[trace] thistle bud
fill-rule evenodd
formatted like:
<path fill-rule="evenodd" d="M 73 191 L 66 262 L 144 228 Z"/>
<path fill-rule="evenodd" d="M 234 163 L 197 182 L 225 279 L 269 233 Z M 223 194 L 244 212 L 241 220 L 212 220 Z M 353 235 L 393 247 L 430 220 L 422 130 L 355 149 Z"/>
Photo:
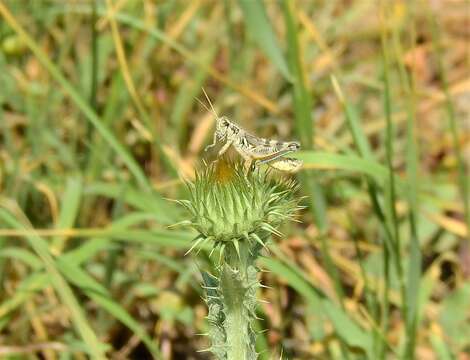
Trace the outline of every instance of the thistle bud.
<path fill-rule="evenodd" d="M 242 163 L 230 163 L 222 159 L 198 172 L 195 181 L 189 184 L 190 200 L 179 201 L 189 210 L 191 215 L 190 224 L 200 235 L 195 242 L 196 246 L 203 242 L 212 241 L 214 247 L 225 247 L 226 245 L 247 242 L 252 246 L 256 244 L 264 246 L 270 235 L 275 234 L 280 235 L 277 229 L 282 222 L 292 219 L 299 208 L 298 201 L 295 197 L 297 186 L 294 181 L 277 178 L 262 170 L 247 171 Z"/>

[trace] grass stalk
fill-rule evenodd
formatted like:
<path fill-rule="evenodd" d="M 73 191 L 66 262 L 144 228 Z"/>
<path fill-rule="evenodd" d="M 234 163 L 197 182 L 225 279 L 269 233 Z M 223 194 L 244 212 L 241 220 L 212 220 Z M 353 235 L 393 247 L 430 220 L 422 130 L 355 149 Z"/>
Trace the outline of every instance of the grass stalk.
<path fill-rule="evenodd" d="M 409 210 L 408 214 L 410 241 L 409 242 L 409 250 L 407 290 L 407 298 L 406 302 L 409 307 L 409 312 L 406 324 L 408 336 L 408 341 L 405 350 L 404 357 L 411 359 L 415 357 L 416 332 L 418 317 L 418 302 L 420 290 L 421 268 L 421 262 L 422 256 L 418 236 L 418 225 L 417 225 L 419 209 L 418 199 L 419 187 L 418 171 L 419 155 L 418 143 L 416 136 L 416 94 L 414 77 L 412 71 L 408 76 L 403 60 L 404 56 L 398 29 L 394 28 L 392 36 L 399 72 L 401 85 L 406 96 L 407 121 L 406 154 L 406 167 L 407 189 L 406 193 Z M 416 33 L 414 23 L 414 9 L 415 3 L 411 8 L 410 34 L 411 46 L 414 46 L 416 42 Z"/>
<path fill-rule="evenodd" d="M 155 146 L 158 154 L 164 165 L 173 175 L 178 174 L 172 163 L 168 158 L 162 147 L 161 142 L 162 140 L 156 131 L 155 126 L 144 106 L 138 93 L 130 71 L 124 48 L 115 17 L 115 11 L 111 0 L 106 0 L 107 12 L 108 17 L 111 28 L 113 40 L 115 45 L 116 54 L 118 59 L 121 70 L 127 89 L 137 111 L 144 124 L 138 122 L 134 122 L 134 127 L 139 134 L 147 141 Z"/>
<path fill-rule="evenodd" d="M 390 258 L 395 258 L 394 254 L 393 235 L 389 225 L 386 220 L 385 213 L 380 202 L 378 183 L 385 183 L 389 177 L 389 170 L 384 168 L 383 174 L 379 179 L 373 176 L 366 178 L 368 193 L 372 208 L 381 226 L 383 233 L 383 261 L 386 272 L 384 295 L 383 303 L 389 303 L 389 295 L 388 291 L 390 283 L 389 270 Z M 359 115 L 356 108 L 345 96 L 342 91 L 338 78 L 333 75 L 331 79 L 333 87 L 340 102 L 344 110 L 347 123 L 358 152 L 363 159 L 371 162 L 375 162 L 373 154 L 364 131 L 361 125 Z M 382 330 L 385 335 L 388 324 L 388 307 L 382 307 L 381 324 Z M 385 350 L 388 345 L 382 336 L 381 339 L 383 340 L 378 353 L 384 356 Z"/>
<path fill-rule="evenodd" d="M 314 122 L 312 118 L 312 98 L 307 85 L 298 36 L 299 33 L 295 9 L 295 1 L 282 0 L 282 7 L 284 20 L 287 30 L 287 42 L 288 46 L 287 57 L 290 76 L 292 85 L 292 94 L 295 116 L 296 131 L 304 147 L 310 150 L 313 146 L 314 130 Z M 317 181 L 313 171 L 309 171 L 301 174 L 300 178 L 304 189 L 308 192 L 309 206 L 319 230 L 319 238 L 324 259 L 325 266 L 329 276 L 333 281 L 336 294 L 342 306 L 344 306 L 344 302 L 345 294 L 341 283 L 339 274 L 330 255 L 330 249 L 327 239 L 328 223 L 327 221 L 325 199 L 323 192 Z M 341 345 L 344 357 L 348 358 L 348 354 L 344 346 Z"/>
<path fill-rule="evenodd" d="M 96 113 L 97 109 L 97 93 L 98 71 L 98 65 L 99 49 L 98 45 L 99 35 L 96 27 L 97 19 L 97 0 L 92 0 L 92 10 L 90 23 L 91 33 L 91 55 L 92 59 L 91 64 L 92 69 L 91 73 L 90 94 L 90 106 Z"/>
<path fill-rule="evenodd" d="M 383 248 L 383 268 L 384 282 L 383 295 L 381 305 L 381 328 L 383 333 L 386 334 L 388 329 L 389 321 L 389 309 L 390 301 L 389 297 L 390 283 L 390 251 L 385 245 Z M 379 349 L 378 353 L 379 359 L 386 359 L 387 342 L 383 341 Z"/>
<path fill-rule="evenodd" d="M 392 101 L 390 92 L 389 57 L 384 29 L 381 34 L 384 69 L 383 77 L 384 79 L 384 108 L 386 123 L 386 131 L 385 135 L 386 149 L 386 160 L 389 171 L 389 176 L 387 194 L 389 198 L 389 210 L 393 241 L 393 257 L 395 265 L 395 269 L 398 277 L 401 300 L 401 309 L 405 322 L 408 323 L 408 312 L 407 293 L 404 270 L 401 253 L 402 249 L 401 238 L 399 228 L 399 220 L 397 215 L 396 206 L 397 200 L 395 178 L 393 163 L 394 149 L 392 119 Z M 406 327 L 406 333 L 405 350 L 409 347 L 410 336 L 408 327 Z"/>
<path fill-rule="evenodd" d="M 456 116 L 451 94 L 450 94 L 446 68 L 443 59 L 443 46 L 439 30 L 439 26 L 436 17 L 430 12 L 431 20 L 431 24 L 433 39 L 433 44 L 438 66 L 438 70 L 445 97 L 445 107 L 449 124 L 449 129 L 451 134 L 453 149 L 457 164 L 458 178 L 458 184 L 464 210 L 464 217 L 467 229 L 467 239 L 470 246 L 470 189 L 469 180 L 470 180 L 465 168 L 465 163 L 462 152 L 459 135 L 459 128 L 457 124 L 457 116 Z"/>

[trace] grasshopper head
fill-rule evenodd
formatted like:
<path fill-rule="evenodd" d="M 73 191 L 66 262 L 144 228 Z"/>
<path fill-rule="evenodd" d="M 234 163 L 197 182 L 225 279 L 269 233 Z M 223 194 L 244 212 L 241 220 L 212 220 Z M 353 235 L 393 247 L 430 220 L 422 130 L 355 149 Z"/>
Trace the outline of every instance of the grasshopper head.
<path fill-rule="evenodd" d="M 225 138 L 227 135 L 228 130 L 230 127 L 230 121 L 224 116 L 217 119 L 216 132 L 217 138 L 221 140 Z"/>
<path fill-rule="evenodd" d="M 290 142 L 287 147 L 288 149 L 288 150 L 292 151 L 296 151 L 300 149 L 300 143 L 298 142 Z"/>

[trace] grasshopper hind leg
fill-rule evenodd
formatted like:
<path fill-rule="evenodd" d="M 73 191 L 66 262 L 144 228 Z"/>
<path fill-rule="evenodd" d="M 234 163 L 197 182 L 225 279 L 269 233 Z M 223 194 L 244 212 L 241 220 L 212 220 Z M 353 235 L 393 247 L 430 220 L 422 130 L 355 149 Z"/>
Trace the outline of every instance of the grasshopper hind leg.
<path fill-rule="evenodd" d="M 242 151 L 241 151 L 237 148 L 238 153 L 243 157 L 244 161 L 245 168 L 247 169 L 247 175 L 250 171 L 254 171 L 256 164 L 257 161 Z"/>
<path fill-rule="evenodd" d="M 256 160 L 250 159 L 245 161 L 247 168 L 248 171 L 254 172 L 258 165 L 258 161 Z"/>

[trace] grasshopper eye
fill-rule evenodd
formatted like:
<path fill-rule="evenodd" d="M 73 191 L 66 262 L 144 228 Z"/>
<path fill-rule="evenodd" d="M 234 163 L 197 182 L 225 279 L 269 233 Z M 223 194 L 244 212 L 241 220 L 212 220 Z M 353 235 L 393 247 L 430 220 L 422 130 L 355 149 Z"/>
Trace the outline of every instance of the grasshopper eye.
<path fill-rule="evenodd" d="M 289 150 L 295 151 L 300 149 L 300 143 L 296 142 L 290 142 L 288 146 Z"/>

